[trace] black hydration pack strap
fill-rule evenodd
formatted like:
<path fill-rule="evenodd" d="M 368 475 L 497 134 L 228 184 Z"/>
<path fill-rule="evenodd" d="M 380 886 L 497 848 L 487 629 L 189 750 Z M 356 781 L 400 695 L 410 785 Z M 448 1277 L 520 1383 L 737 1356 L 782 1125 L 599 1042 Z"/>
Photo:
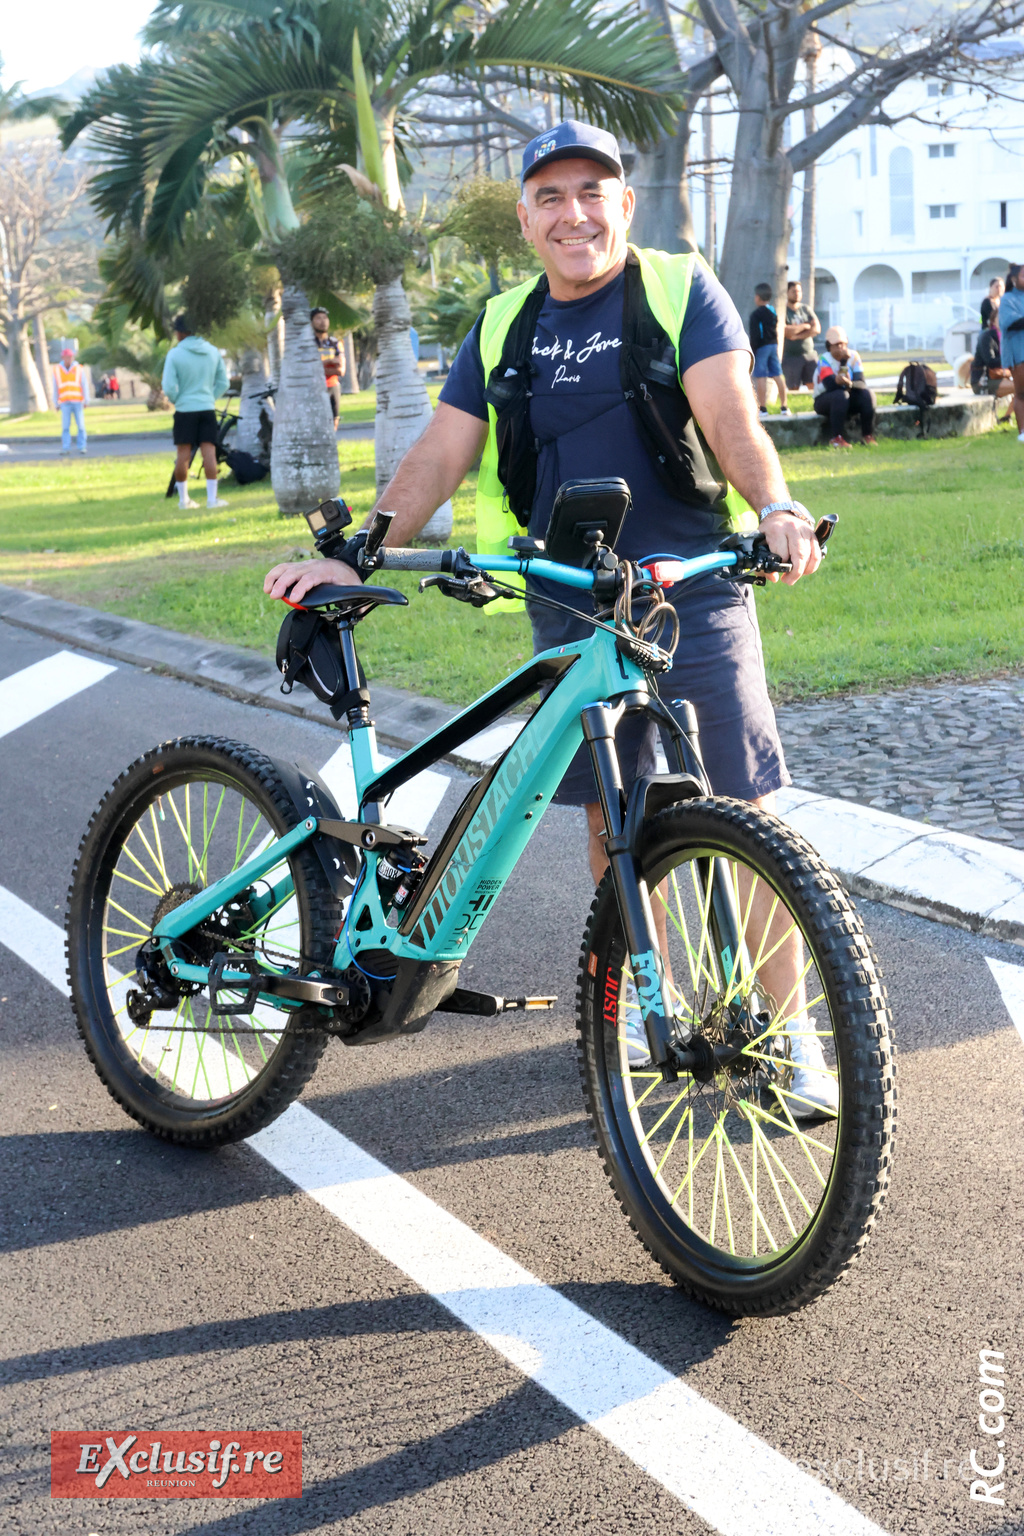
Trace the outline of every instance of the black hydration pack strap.
<path fill-rule="evenodd" d="M 527 528 L 535 492 L 538 448 L 530 423 L 530 404 L 532 397 L 532 381 L 537 371 L 532 361 L 533 340 L 540 311 L 549 291 L 547 277 L 542 274 L 509 327 L 499 361 L 486 382 L 485 399 L 496 411 L 497 474 L 505 492 L 506 503 L 522 527 Z"/>
<path fill-rule="evenodd" d="M 715 506 L 727 493 L 728 487 L 710 448 L 699 429 L 678 376 L 676 345 L 653 314 L 644 288 L 639 258 L 629 249 L 624 272 L 624 302 L 620 375 L 622 387 L 642 441 L 661 484 L 672 496 L 692 504 Z"/>

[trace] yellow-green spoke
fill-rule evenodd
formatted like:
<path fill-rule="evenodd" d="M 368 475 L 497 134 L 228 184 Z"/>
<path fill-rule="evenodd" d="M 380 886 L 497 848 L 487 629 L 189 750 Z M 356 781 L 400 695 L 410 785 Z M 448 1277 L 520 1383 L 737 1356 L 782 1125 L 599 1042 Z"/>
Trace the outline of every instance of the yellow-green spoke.
<path fill-rule="evenodd" d="M 642 1147 L 648 1144 L 652 1136 L 657 1132 L 679 1103 L 687 1096 L 690 1091 L 689 1087 L 685 1087 L 672 1101 L 659 1118 L 640 1139 L 639 1144 Z"/>
<path fill-rule="evenodd" d="M 688 1105 L 685 1111 L 679 1118 L 664 1152 L 655 1170 L 656 1177 L 660 1177 L 665 1164 L 674 1147 L 684 1125 L 689 1123 L 691 1139 L 692 1137 L 692 1120 L 693 1112 L 692 1105 Z"/>
<path fill-rule="evenodd" d="M 172 792 L 167 794 L 167 798 L 175 821 L 181 833 L 185 845 L 187 856 L 187 873 L 186 878 L 189 883 L 193 884 L 193 873 L 199 873 L 200 867 L 200 862 L 193 849 L 191 836 L 189 786 L 185 785 L 185 796 L 186 821 L 183 822 Z"/>
<path fill-rule="evenodd" d="M 718 1122 L 716 1119 L 715 1125 L 704 1141 L 695 1160 L 693 1156 L 692 1137 L 691 1133 L 689 1167 L 686 1175 L 676 1190 L 670 1203 L 674 1206 L 684 1188 L 689 1185 L 691 1189 L 690 1216 L 690 1224 L 693 1224 L 692 1197 L 692 1183 L 693 1177 L 708 1148 L 716 1138 L 716 1131 Z"/>
<path fill-rule="evenodd" d="M 777 1250 L 778 1246 L 773 1236 L 758 1202 L 756 1187 L 756 1176 L 757 1160 L 752 1148 L 751 1164 L 754 1187 L 748 1181 L 729 1137 L 725 1135 L 724 1130 L 722 1134 L 726 1147 L 751 1206 L 752 1216 L 752 1227 L 751 1246 L 753 1255 L 757 1255 L 757 1225 L 759 1220 L 773 1250 Z"/>
<path fill-rule="evenodd" d="M 754 1117 L 749 1115 L 748 1120 L 752 1135 L 752 1174 L 755 1180 L 756 1190 L 756 1173 L 759 1158 L 763 1163 L 791 1237 L 797 1237 L 797 1229 L 781 1191 L 769 1158 L 769 1154 L 778 1161 L 777 1156 Z M 787 1181 L 792 1185 L 793 1180 L 780 1161 L 780 1168 Z M 769 1232 L 769 1239 L 774 1250 L 778 1245 Z"/>
<path fill-rule="evenodd" d="M 811 1205 L 769 1138 L 765 1136 L 763 1130 L 751 1117 L 750 1122 L 757 1146 L 764 1160 L 767 1171 L 775 1184 L 771 1164 L 774 1163 L 808 1217 L 813 1217 L 814 1209 Z M 793 1235 L 796 1236 L 796 1230 L 781 1191 L 776 1185 L 776 1192 L 780 1207 Z M 824 1187 L 826 1182 L 816 1164 L 810 1159 L 811 1165 L 821 1186 Z"/>

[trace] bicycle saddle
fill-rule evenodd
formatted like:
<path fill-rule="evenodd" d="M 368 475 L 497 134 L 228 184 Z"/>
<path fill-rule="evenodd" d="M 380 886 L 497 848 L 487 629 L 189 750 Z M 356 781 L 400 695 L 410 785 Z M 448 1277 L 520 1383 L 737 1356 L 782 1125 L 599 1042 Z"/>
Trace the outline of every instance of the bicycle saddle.
<path fill-rule="evenodd" d="M 333 609 L 346 613 L 362 608 L 369 609 L 377 605 L 408 605 L 408 598 L 397 590 L 375 585 L 325 585 L 317 587 L 303 597 L 299 607 L 314 611 Z"/>

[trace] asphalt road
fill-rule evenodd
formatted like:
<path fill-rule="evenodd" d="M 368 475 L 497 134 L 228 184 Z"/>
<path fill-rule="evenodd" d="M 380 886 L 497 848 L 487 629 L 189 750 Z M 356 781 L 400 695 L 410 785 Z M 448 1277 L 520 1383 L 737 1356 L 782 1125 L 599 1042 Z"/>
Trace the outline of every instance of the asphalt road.
<path fill-rule="evenodd" d="M 372 1533 L 376 1536 L 537 1536 L 650 1536 L 732 1529 L 730 1510 L 751 1497 L 751 1460 L 739 1452 L 720 1480 L 721 1518 L 709 1525 L 623 1451 L 489 1343 L 246 1144 L 206 1155 L 169 1148 L 140 1132 L 107 1095 L 77 1042 L 66 997 L 22 956 L 14 929 L 0 929 L 0 1044 L 3 1336 L 0 1345 L 3 1529 L 15 1533 Z M 731 1323 L 678 1294 L 634 1240 L 605 1183 L 584 1117 L 573 1047 L 574 966 L 589 900 L 580 812 L 551 809 L 462 972 L 465 983 L 500 992 L 557 992 L 553 1013 L 480 1021 L 441 1016 L 418 1038 L 358 1051 L 333 1043 L 302 1100 L 309 1110 L 497 1248 L 574 1307 L 742 1426 L 846 1500 L 813 1530 L 906 1532 L 921 1536 L 1024 1533 L 1024 1459 L 1021 1454 L 1021 1111 L 1024 1104 L 1024 1046 L 985 959 L 1022 969 L 1022 953 L 874 905 L 862 908 L 889 983 L 900 1049 L 900 1135 L 893 1189 L 883 1222 L 860 1267 L 816 1306 L 792 1318 Z M 123 766 L 159 739 L 204 730 L 253 741 L 273 753 L 325 762 L 341 739 L 327 730 L 124 666 L 83 688 L 0 738 L 0 885 L 42 918 L 59 924 L 74 850 L 93 808 Z M 50 1429 L 148 1430 L 293 1428 L 304 1431 L 304 1497 L 279 1503 L 49 1500 Z M 1006 1353 L 1006 1470 L 1001 1507 L 970 1501 L 969 1454 L 991 1443 L 978 1432 L 978 1350 Z M 0 683 L 58 653 L 57 645 L 0 623 Z M 448 768 L 450 780 L 434 830 L 467 786 Z M 752 1519 L 744 1530 L 788 1536 L 789 1526 Z M 681 1433 L 676 1454 L 684 1467 L 691 1448 Z"/>

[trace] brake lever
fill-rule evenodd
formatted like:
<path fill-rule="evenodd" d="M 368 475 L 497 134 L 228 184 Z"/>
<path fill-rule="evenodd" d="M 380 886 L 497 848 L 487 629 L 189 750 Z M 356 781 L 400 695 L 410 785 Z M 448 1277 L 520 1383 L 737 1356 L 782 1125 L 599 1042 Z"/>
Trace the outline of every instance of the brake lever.
<path fill-rule="evenodd" d="M 467 602 L 476 607 L 481 607 L 498 598 L 499 594 L 492 585 L 479 574 L 473 578 L 454 578 L 446 574 L 432 574 L 421 579 L 418 585 L 420 593 L 432 587 L 437 587 L 443 595 L 463 602 Z"/>

